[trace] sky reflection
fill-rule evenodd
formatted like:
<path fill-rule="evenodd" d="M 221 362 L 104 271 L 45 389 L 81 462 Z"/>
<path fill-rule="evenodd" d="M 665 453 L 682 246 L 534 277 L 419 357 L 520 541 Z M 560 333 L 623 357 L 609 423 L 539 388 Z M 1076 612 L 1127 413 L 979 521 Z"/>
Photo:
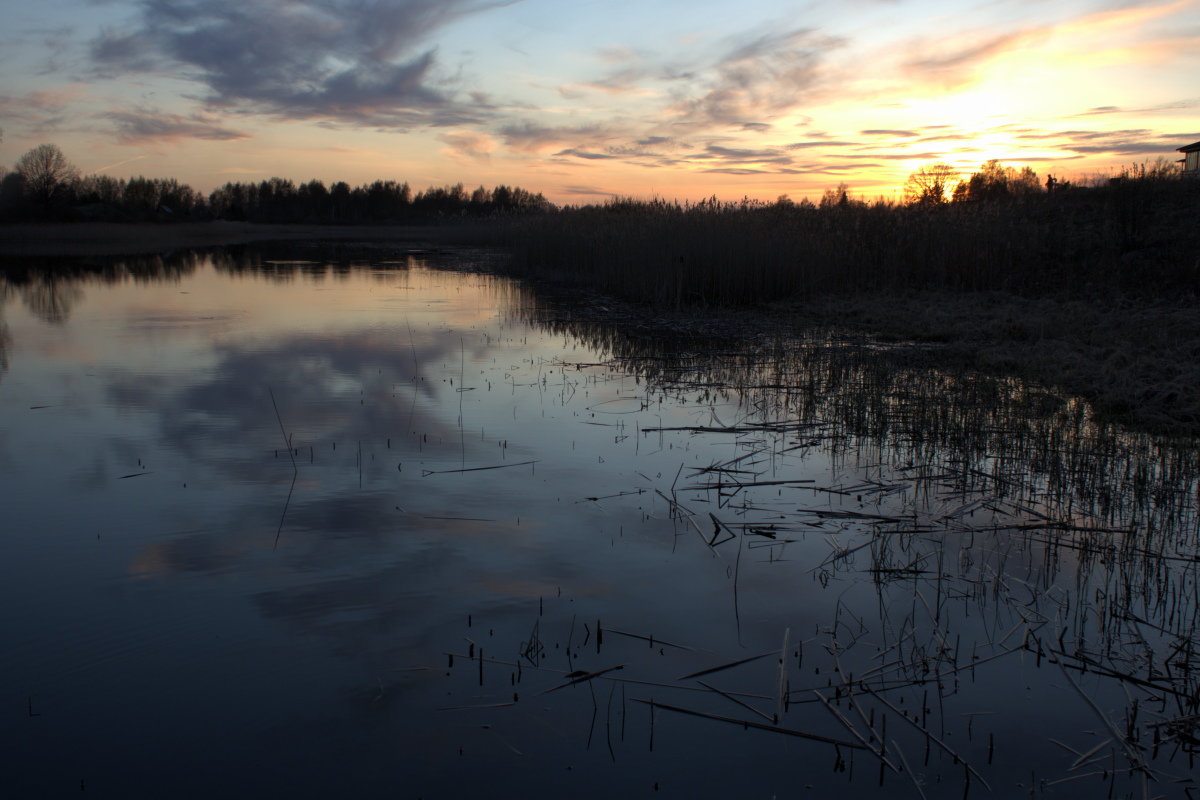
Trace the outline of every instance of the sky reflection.
<path fill-rule="evenodd" d="M 1039 647 L 1151 674 L 1173 640 L 1166 632 L 1134 656 L 1122 613 L 1165 625 L 1163 598 L 1194 597 L 1195 575 L 1156 556 L 1196 545 L 1195 510 L 1185 502 L 1145 505 L 1134 487 L 1159 486 L 1158 498 L 1195 496 L 1187 460 L 1132 435 L 1092 430 L 1070 403 L 1010 380 L 888 369 L 888 353 L 831 346 L 711 351 L 661 336 L 631 338 L 492 276 L 433 268 L 418 258 L 352 268 L 283 253 L 184 257 L 134 276 L 127 266 L 53 283 L 71 303 L 31 303 L 50 283 L 31 273 L 9 272 L 4 297 L 10 367 L 0 387 L 0 465 L 6 480 L 6 533 L 0 541 L 0 622 L 8 642 L 0 663 L 10 709 L 0 728 L 17 768 L 0 785 L 18 795 L 86 790 L 104 796 L 208 796 L 232 781 L 258 792 L 445 795 L 528 786 L 580 796 L 636 792 L 787 794 L 799 780 L 828 795 L 894 796 L 912 785 L 890 772 L 882 789 L 869 753 L 844 773 L 830 746 L 658 711 L 651 735 L 646 698 L 730 717 L 752 712 L 679 676 L 757 654 L 772 656 L 704 678 L 770 716 L 786 695 L 785 726 L 843 739 L 849 733 L 812 693 L 831 698 L 839 670 L 876 676 L 887 702 L 939 709 L 922 713 L 995 787 L 1012 788 L 1032 771 L 1052 779 L 1072 776 L 1057 751 L 1023 746 L 1034 728 L 1084 751 L 1094 746 L 1097 721 Z M 936 752 L 921 768 L 929 797 L 962 796 L 961 764 Z M 1124 690 L 1093 673 L 1077 676 L 1114 720 L 1126 711 Z M 925 737 L 893 715 L 887 732 L 918 762 Z M 603 678 L 548 693 L 567 673 L 619 667 L 624 683 Z M 711 746 L 743 766 L 695 756 Z M 876 715 L 896 713 L 865 694 Z"/>

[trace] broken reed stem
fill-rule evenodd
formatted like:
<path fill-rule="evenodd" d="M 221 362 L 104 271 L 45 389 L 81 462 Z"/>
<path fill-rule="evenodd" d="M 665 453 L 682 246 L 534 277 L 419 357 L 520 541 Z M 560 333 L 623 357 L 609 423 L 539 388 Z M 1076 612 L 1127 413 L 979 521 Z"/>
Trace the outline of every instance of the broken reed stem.
<path fill-rule="evenodd" d="M 678 713 L 742 726 L 792 736 L 854 749 L 869 749 L 856 742 L 847 741 L 782 727 L 775 725 L 723 716 L 665 704 L 655 701 L 633 698 L 635 702 L 651 705 L 655 708 L 669 710 Z"/>
<path fill-rule="evenodd" d="M 864 690 L 891 710 L 900 718 L 915 728 L 954 759 L 956 763 L 962 763 L 968 771 L 980 781 L 987 790 L 991 791 L 990 786 L 980 773 L 956 752 L 941 740 L 917 722 L 909 717 L 879 693 L 874 691 L 869 687 L 863 686 Z"/>
<path fill-rule="evenodd" d="M 280 429 L 282 438 L 292 464 L 294 471 L 298 472 L 298 467 L 295 460 L 294 454 L 278 409 L 275 397 L 270 386 L 268 386 L 268 391 Z"/>
<path fill-rule="evenodd" d="M 886 757 L 883 743 L 881 742 L 879 749 L 874 748 L 854 727 L 852 723 L 819 692 L 813 689 L 812 693 L 822 704 L 864 747 L 874 755 L 885 765 L 894 772 L 899 772 L 898 768 Z"/>

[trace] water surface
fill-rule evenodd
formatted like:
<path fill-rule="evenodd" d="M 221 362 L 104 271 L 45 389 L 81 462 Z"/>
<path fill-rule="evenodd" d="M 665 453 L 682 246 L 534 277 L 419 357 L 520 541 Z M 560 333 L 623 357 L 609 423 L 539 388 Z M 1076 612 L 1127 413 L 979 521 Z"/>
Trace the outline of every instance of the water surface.
<path fill-rule="evenodd" d="M 195 796 L 236 795 L 458 797 L 470 794 L 925 797 L 1044 795 L 1182 796 L 1194 787 L 1197 712 L 1195 450 L 1092 425 L 1082 404 L 1007 379 L 900 368 L 892 354 L 829 337 L 789 342 L 630 335 L 590 309 L 569 311 L 503 278 L 471 271 L 474 257 L 370 251 L 351 258 L 290 248 L 103 265 L 9 269 L 0 328 L 0 448 L 5 520 L 0 557 L 5 795 Z"/>

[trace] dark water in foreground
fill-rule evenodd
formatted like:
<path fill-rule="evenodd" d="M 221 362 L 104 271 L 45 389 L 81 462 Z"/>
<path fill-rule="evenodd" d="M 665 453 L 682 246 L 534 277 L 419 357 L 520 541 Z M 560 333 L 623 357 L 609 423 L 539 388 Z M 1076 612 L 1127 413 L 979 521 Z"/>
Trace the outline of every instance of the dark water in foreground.
<path fill-rule="evenodd" d="M 97 796 L 613 797 L 1194 797 L 1197 787 L 1196 451 L 1092 426 L 1083 407 L 1010 381 L 901 368 L 892 351 L 825 338 L 789 343 L 633 336 L 544 301 L 508 281 L 385 250 L 340 267 L 266 252 L 238 260 L 197 256 L 162 264 L 83 270 L 57 280 L 27 269 L 8 274 L 0 323 L 0 585 L 1 796 Z"/>

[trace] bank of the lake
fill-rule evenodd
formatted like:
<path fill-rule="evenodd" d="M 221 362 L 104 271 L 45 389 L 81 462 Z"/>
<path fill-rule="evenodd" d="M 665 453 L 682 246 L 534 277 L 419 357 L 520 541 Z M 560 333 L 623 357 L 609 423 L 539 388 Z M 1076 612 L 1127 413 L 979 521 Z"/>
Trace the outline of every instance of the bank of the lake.
<path fill-rule="evenodd" d="M 542 290 L 560 296 L 587 295 L 571 313 L 618 321 L 645 336 L 700 334 L 728 338 L 786 333 L 804 336 L 818 330 L 833 331 L 862 343 L 909 344 L 886 348 L 886 357 L 898 368 L 948 368 L 1012 377 L 1086 400 L 1097 421 L 1118 423 L 1143 432 L 1169 436 L 1190 437 L 1200 435 L 1200 310 L 1192 299 L 1085 297 L 1058 296 L 1030 298 L 1009 293 L 928 291 L 897 294 L 836 294 L 738 309 L 669 309 L 632 303 L 587 289 L 552 283 Z"/>
<path fill-rule="evenodd" d="M 1087 399 L 1099 418 L 1157 434 L 1192 436 L 1200 434 L 1200 310 L 1192 299 L 1051 296 L 1036 299 L 998 292 L 975 293 L 917 292 L 903 295 L 864 295 L 823 298 L 779 310 L 800 324 L 821 322 L 889 341 L 911 341 L 929 346 L 911 350 L 915 358 L 936 359 L 941 365 L 959 364 L 984 372 L 1014 376 Z"/>
<path fill-rule="evenodd" d="M 442 226 L 387 225 L 383 226 L 329 226 L 305 224 L 265 224 L 242 222 L 212 221 L 192 223 L 26 223 L 0 224 L 0 256 L 104 256 L 152 254 L 187 248 L 219 247 L 265 241 L 391 241 L 413 245 L 433 245 L 441 243 L 490 241 L 492 226 L 485 222 L 473 222 Z"/>

